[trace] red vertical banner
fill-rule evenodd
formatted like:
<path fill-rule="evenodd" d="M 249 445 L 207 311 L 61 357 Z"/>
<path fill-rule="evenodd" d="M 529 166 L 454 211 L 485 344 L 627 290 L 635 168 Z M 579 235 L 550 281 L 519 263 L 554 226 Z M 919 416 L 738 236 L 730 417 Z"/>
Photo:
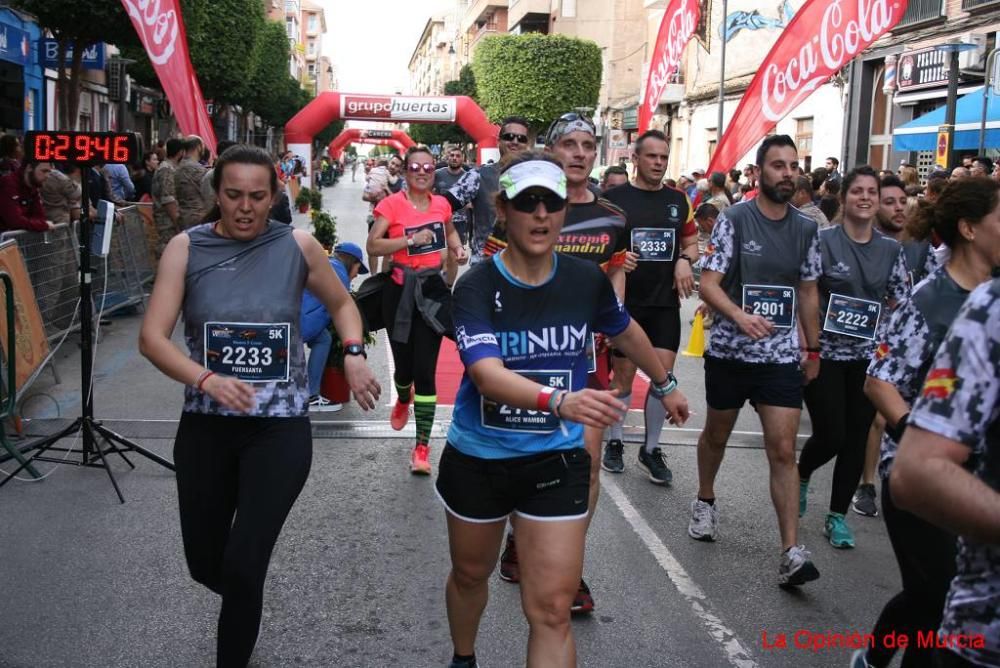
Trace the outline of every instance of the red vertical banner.
<path fill-rule="evenodd" d="M 181 129 L 186 134 L 197 134 L 214 153 L 216 148 L 216 137 L 189 54 L 186 33 L 178 0 L 121 0 L 148 55 Z"/>
<path fill-rule="evenodd" d="M 898 23 L 906 11 L 908 0 L 807 0 L 788 24 L 768 54 L 742 98 L 713 155 L 707 171 L 725 171 L 737 164 L 739 159 L 774 128 L 778 122 L 851 60 Z"/>
<path fill-rule="evenodd" d="M 700 0 L 672 0 L 668 5 L 658 31 L 655 47 L 651 55 L 645 90 L 638 116 L 638 134 L 647 131 L 652 116 L 658 107 L 660 98 L 666 85 L 678 70 L 684 49 L 696 30 L 700 16 Z"/>

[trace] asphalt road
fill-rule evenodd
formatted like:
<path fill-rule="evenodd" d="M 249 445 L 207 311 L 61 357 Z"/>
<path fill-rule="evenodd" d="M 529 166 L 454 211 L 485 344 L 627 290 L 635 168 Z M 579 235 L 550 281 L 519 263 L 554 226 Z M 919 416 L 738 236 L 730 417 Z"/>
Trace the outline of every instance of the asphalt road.
<path fill-rule="evenodd" d="M 767 467 L 753 413 L 745 411 L 719 478 L 722 538 L 712 545 L 687 538 L 688 506 L 696 490 L 695 438 L 702 419 L 699 360 L 683 358 L 677 371 L 697 413 L 688 432 L 665 430 L 662 437 L 676 481 L 669 489 L 651 485 L 634 465 L 635 446 L 627 447 L 627 471 L 621 475 L 602 474 L 603 493 L 588 539 L 585 573 L 598 605 L 594 614 L 573 622 L 581 666 L 602 667 L 847 666 L 849 649 L 795 647 L 826 635 L 868 631 L 883 603 L 896 592 L 898 576 L 881 520 L 851 516 L 859 548 L 836 552 L 821 536 L 823 501 L 829 496 L 829 466 L 814 477 L 811 511 L 802 522 L 802 536 L 823 576 L 818 582 L 791 593 L 777 587 L 778 537 L 767 489 Z M 449 565 L 444 515 L 428 481 L 407 473 L 409 441 L 388 429 L 386 406 L 367 416 L 354 406 L 315 418 L 313 471 L 278 543 L 267 584 L 262 632 L 252 666 L 445 666 L 451 654 L 442 590 Z M 0 667 L 85 666 L 211 666 L 218 598 L 188 579 L 182 555 L 173 475 L 139 456 L 133 472 L 116 460 L 112 466 L 129 502 L 119 505 L 103 470 L 41 464 L 51 474 L 43 483 L 12 482 L 0 491 Z M 140 316 L 124 316 L 104 329 L 97 357 L 96 411 L 111 427 L 168 458 L 181 404 L 181 388 L 155 371 L 135 350 Z M 527 628 L 520 611 L 517 587 L 494 579 L 477 649 L 483 668 L 523 665 Z M 58 355 L 62 385 L 43 372 L 24 408 L 29 433 L 46 433 L 79 411 L 79 355 L 71 336 Z M 340 238 L 364 243 L 365 226 L 359 188 L 349 180 L 326 192 L 327 204 L 338 218 Z M 386 386 L 390 382 L 382 344 L 369 357 Z M 440 408 L 436 433 L 447 424 L 449 410 Z M 787 634 L 788 649 L 775 649 L 780 634 Z M 433 441 L 435 461 L 443 441 Z"/>

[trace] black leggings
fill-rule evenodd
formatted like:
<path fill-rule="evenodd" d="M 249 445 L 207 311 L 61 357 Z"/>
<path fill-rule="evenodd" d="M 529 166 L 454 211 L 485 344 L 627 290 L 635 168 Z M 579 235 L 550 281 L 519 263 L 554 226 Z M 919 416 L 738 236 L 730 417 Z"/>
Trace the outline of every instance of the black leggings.
<path fill-rule="evenodd" d="M 383 316 L 389 338 L 395 366 L 394 382 L 404 386 L 413 383 L 415 395 L 436 396 L 435 376 L 442 336 L 435 333 L 419 313 L 414 309 L 409 338 L 404 342 L 398 342 L 392 339 L 393 325 L 403 288 L 392 281 L 388 281 L 383 290 L 382 300 Z"/>
<path fill-rule="evenodd" d="M 218 667 L 245 667 L 251 655 L 258 635 L 262 609 L 264 584 L 272 551 L 285 520 L 308 476 L 312 454 L 311 428 L 307 417 L 281 418 L 235 417 L 182 413 L 174 448 L 182 536 L 187 563 L 193 579 L 223 597 L 218 624 L 217 659 Z"/>
<path fill-rule="evenodd" d="M 921 649 L 916 646 L 917 631 L 936 631 L 941 623 L 946 595 L 955 572 L 956 540 L 954 536 L 894 506 L 888 480 L 882 482 L 882 507 L 885 524 L 900 571 L 903 589 L 885 605 L 873 630 L 876 639 L 875 648 L 868 651 L 868 662 L 877 668 L 883 668 L 889 664 L 896 650 L 884 648 L 883 639 L 893 631 L 910 637 L 910 644 L 903 655 L 902 668 L 932 668 L 935 664 L 932 658 L 935 650 L 928 648 Z"/>
<path fill-rule="evenodd" d="M 836 457 L 830 505 L 830 512 L 846 513 L 863 471 L 868 433 L 876 411 L 863 392 L 868 360 L 846 361 L 822 360 L 818 377 L 804 388 L 804 397 L 812 425 L 812 434 L 801 451 L 798 465 L 800 478 L 807 481 L 814 471 Z"/>

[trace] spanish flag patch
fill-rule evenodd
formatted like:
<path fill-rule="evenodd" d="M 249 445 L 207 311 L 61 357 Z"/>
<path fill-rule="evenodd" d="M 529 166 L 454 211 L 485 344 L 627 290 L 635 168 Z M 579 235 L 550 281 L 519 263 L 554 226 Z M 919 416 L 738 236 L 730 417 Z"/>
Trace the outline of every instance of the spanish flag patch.
<path fill-rule="evenodd" d="M 890 348 L 888 344 L 884 342 L 879 344 L 877 348 L 875 353 L 876 359 L 880 360 L 886 358 L 890 353 Z"/>
<path fill-rule="evenodd" d="M 954 369 L 932 369 L 926 377 L 922 393 L 923 398 L 930 398 L 942 400 L 947 399 L 954 392 L 957 382 L 957 378 Z"/>

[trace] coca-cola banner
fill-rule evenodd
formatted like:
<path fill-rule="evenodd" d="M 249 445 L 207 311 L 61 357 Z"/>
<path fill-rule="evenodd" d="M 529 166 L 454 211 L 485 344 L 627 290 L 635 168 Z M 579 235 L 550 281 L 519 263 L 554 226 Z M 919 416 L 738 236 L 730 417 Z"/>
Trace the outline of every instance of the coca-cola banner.
<path fill-rule="evenodd" d="M 750 84 L 726 129 L 710 162 L 708 171 L 724 171 L 735 166 L 740 158 L 771 131 L 780 120 L 856 56 L 895 25 L 907 10 L 907 0 L 807 0 L 786 27 L 770 51 Z"/>
<path fill-rule="evenodd" d="M 178 0 L 121 0 L 148 55 L 181 129 L 186 134 L 197 134 L 214 153 L 216 145 L 216 139 L 198 81 L 190 60 L 185 29 Z"/>
<path fill-rule="evenodd" d="M 660 25 L 647 76 L 645 91 L 638 117 L 638 130 L 640 134 L 647 130 L 652 116 L 655 112 L 664 89 L 677 70 L 685 47 L 696 31 L 700 15 L 700 0 L 671 0 Z"/>

